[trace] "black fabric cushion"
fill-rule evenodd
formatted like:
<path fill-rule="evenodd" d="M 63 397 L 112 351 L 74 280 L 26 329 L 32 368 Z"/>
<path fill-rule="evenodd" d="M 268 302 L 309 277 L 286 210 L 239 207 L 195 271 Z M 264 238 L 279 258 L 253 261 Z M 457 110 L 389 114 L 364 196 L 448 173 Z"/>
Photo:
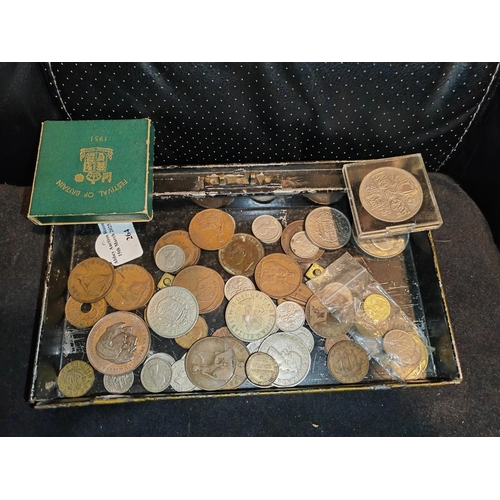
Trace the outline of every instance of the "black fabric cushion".
<path fill-rule="evenodd" d="M 35 226 L 26 219 L 29 189 L 0 185 L 0 200 L 5 214 L 0 220 L 1 239 L 0 286 L 3 296 L 0 308 L 0 328 L 3 338 L 0 360 L 2 379 L 0 386 L 0 434 L 5 435 L 59 436 L 154 435 L 176 436 L 193 435 L 296 435 L 319 436 L 356 435 L 437 436 L 496 436 L 500 434 L 500 384 L 497 371 L 500 350 L 498 298 L 500 294 L 500 254 L 495 246 L 487 223 L 475 204 L 453 180 L 443 174 L 430 174 L 431 180 L 444 222 L 434 236 L 464 378 L 462 384 L 443 387 L 264 397 L 219 398 L 34 411 L 26 401 L 26 390 L 31 374 L 31 365 L 41 299 L 43 258 L 47 242 L 47 230 Z"/>

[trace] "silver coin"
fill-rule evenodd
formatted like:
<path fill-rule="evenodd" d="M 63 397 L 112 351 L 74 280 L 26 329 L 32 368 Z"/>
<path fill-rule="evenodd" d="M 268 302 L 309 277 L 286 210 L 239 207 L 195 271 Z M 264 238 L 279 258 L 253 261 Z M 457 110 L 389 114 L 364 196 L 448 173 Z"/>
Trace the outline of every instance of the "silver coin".
<path fill-rule="evenodd" d="M 156 353 L 148 357 L 146 361 L 147 361 L 150 359 L 158 358 L 163 359 L 168 362 L 171 366 L 175 363 L 175 359 L 170 354 L 166 353 L 163 353 L 159 352 L 161 353 Z"/>
<path fill-rule="evenodd" d="M 260 340 L 251 342 L 246 345 L 247 348 L 250 354 L 251 354 L 258 351 L 264 339 L 262 339 Z"/>
<path fill-rule="evenodd" d="M 177 245 L 172 244 L 168 244 L 161 247 L 156 253 L 154 257 L 155 259 L 156 266 L 161 270 L 168 273 L 175 273 L 181 269 L 184 264 L 185 260 L 185 253 L 183 249 Z"/>
<path fill-rule="evenodd" d="M 238 275 L 233 277 L 229 278 L 224 287 L 224 293 L 227 300 L 229 301 L 238 293 L 242 291 L 249 290 L 255 290 L 255 286 L 251 280 L 247 277 Z"/>
<path fill-rule="evenodd" d="M 150 327 L 155 333 L 165 338 L 177 338 L 187 333 L 194 327 L 199 315 L 199 308 L 198 303 L 194 295 L 187 289 L 177 286 L 172 286 L 160 290 L 154 294 L 147 306 L 146 313 L 147 320 Z"/>
<path fill-rule="evenodd" d="M 103 380 L 104 386 L 107 392 L 114 394 L 122 394 L 128 391 L 132 386 L 134 382 L 134 372 L 130 372 L 122 375 L 111 376 L 113 375 L 104 375 Z"/>
<path fill-rule="evenodd" d="M 264 340 L 261 345 L 259 351 L 264 352 L 272 356 L 279 363 L 279 374 L 273 385 L 279 387 L 291 387 L 300 384 L 306 377 L 310 369 L 311 363 L 311 356 L 307 347 L 301 339 L 296 335 L 289 333 L 275 333 Z"/>
<path fill-rule="evenodd" d="M 411 218 L 420 210 L 423 200 L 423 193 L 421 185 L 415 177 L 410 173 L 400 168 L 390 167 L 383 167 L 374 169 L 364 177 L 359 188 L 359 198 L 364 209 L 371 215 L 376 218 L 385 222 L 402 222 Z"/>
<path fill-rule="evenodd" d="M 290 301 L 285 301 L 278 305 L 276 309 L 276 324 L 280 330 L 287 332 L 296 330 L 305 324 L 305 313 L 303 308 L 297 303 Z"/>
<path fill-rule="evenodd" d="M 177 392 L 190 392 L 196 389 L 196 387 L 189 379 L 186 372 L 185 365 L 185 356 L 183 358 L 175 362 L 172 366 L 172 372 L 171 387 Z"/>
<path fill-rule="evenodd" d="M 288 332 L 290 333 L 298 336 L 304 343 L 311 353 L 314 348 L 315 342 L 313 334 L 305 327 L 303 326 L 294 331 Z"/>
<path fill-rule="evenodd" d="M 159 358 L 154 358 L 145 362 L 140 374 L 141 383 L 146 390 L 151 393 L 157 393 L 165 391 L 170 384 L 172 376 L 172 369 L 169 363 L 163 359 Z"/>
<path fill-rule="evenodd" d="M 270 334 L 276 323 L 276 306 L 270 297 L 262 292 L 255 290 L 247 290 L 239 293 L 232 298 L 227 305 L 225 313 L 226 325 L 232 334 L 237 338 L 245 342 L 259 340 Z"/>
<path fill-rule="evenodd" d="M 280 239 L 283 229 L 281 224 L 275 217 L 268 215 L 261 215 L 254 220 L 252 224 L 252 232 L 254 236 L 264 243 L 268 243 L 269 244 L 274 243 Z"/>
<path fill-rule="evenodd" d="M 375 239 L 359 240 L 353 232 L 353 240 L 360 250 L 371 257 L 381 259 L 388 259 L 396 256 L 403 252 L 407 245 L 409 240 L 409 234 L 406 234 Z"/>
<path fill-rule="evenodd" d="M 335 250 L 340 248 L 347 244 L 351 236 L 351 224 L 345 215 L 338 210 L 330 207 L 321 207 L 313 210 L 306 216 L 304 225 L 307 236 L 314 244 L 321 248 L 328 250 Z"/>
<path fill-rule="evenodd" d="M 299 231 L 293 235 L 290 241 L 290 248 L 295 255 L 303 259 L 308 259 L 313 257 L 317 254 L 320 249 L 309 240 L 306 235 L 305 231 Z"/>

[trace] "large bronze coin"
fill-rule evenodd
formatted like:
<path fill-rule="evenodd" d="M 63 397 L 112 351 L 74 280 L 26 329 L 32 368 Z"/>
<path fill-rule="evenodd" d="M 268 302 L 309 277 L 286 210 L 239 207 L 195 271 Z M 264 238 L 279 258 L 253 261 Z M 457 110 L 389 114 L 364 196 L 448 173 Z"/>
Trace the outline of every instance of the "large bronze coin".
<path fill-rule="evenodd" d="M 110 289 L 113 284 L 115 277 L 115 271 L 112 264 L 101 258 L 89 258 L 79 263 L 71 272 L 68 279 L 68 291 L 75 300 L 82 303 L 93 303 L 103 298 Z"/>
<path fill-rule="evenodd" d="M 237 233 L 232 238 L 229 243 L 218 251 L 218 256 L 221 266 L 229 273 L 233 275 L 250 276 L 253 274 L 258 262 L 264 257 L 265 252 L 263 246 L 257 238 L 248 234 L 242 233 Z"/>
<path fill-rule="evenodd" d="M 323 249 L 319 248 L 316 254 L 309 258 L 301 258 L 296 255 L 292 250 L 290 246 L 292 237 L 298 233 L 304 231 L 304 220 L 298 220 L 293 222 L 292 222 L 285 227 L 282 233 L 280 242 L 284 252 L 298 262 L 305 263 L 312 263 L 316 261 L 323 255 L 324 251 Z"/>
<path fill-rule="evenodd" d="M 343 336 L 349 330 L 352 325 L 352 322 L 341 323 L 321 302 L 314 294 L 307 302 L 305 311 L 307 323 L 314 333 L 324 338 L 334 338 Z"/>
<path fill-rule="evenodd" d="M 65 365 L 60 372 L 57 381 L 60 392 L 66 397 L 71 398 L 75 398 L 83 396 L 91 389 L 95 379 L 94 372 L 91 366 L 87 363 L 81 360 L 76 360 Z"/>
<path fill-rule="evenodd" d="M 155 289 L 155 284 L 152 276 L 144 267 L 134 264 L 126 264 L 119 267 L 115 270 L 115 280 L 111 288 L 105 297 L 108 304 L 116 310 L 127 311 L 131 311 L 139 308 L 143 306 L 149 301 L 153 294 Z"/>
<path fill-rule="evenodd" d="M 290 257 L 284 254 L 275 253 L 268 255 L 259 261 L 255 270 L 255 279 L 257 287 L 263 292 L 274 298 L 281 298 L 294 293 L 299 287 L 302 281 L 302 271 L 298 264 Z"/>
<path fill-rule="evenodd" d="M 186 349 L 188 349 L 198 340 L 202 338 L 207 337 L 208 333 L 208 326 L 205 320 L 202 316 L 198 316 L 196 323 L 192 329 L 186 334 L 182 336 L 175 338 L 175 342 L 180 346 Z"/>
<path fill-rule="evenodd" d="M 106 315 L 94 325 L 87 338 L 86 351 L 90 363 L 98 372 L 108 375 L 120 375 L 131 372 L 145 360 L 150 346 L 150 336 L 149 329 L 141 318 L 133 313 L 120 311 Z"/>
<path fill-rule="evenodd" d="M 176 286 L 182 287 L 188 290 L 194 295 L 198 302 L 199 306 L 199 314 L 205 314 L 215 310 L 220 306 L 224 298 L 224 282 L 222 277 L 214 270 L 204 266 L 192 266 L 182 270 L 175 278 L 173 284 Z"/>
<path fill-rule="evenodd" d="M 189 225 L 189 234 L 193 243 L 203 250 L 217 250 L 225 246 L 231 239 L 235 231 L 235 222 L 232 216 L 218 209 L 207 209 L 200 212 L 193 217 Z"/>
<path fill-rule="evenodd" d="M 65 315 L 68 322 L 77 328 L 88 328 L 92 326 L 106 314 L 108 304 L 104 298 L 92 303 L 88 304 L 89 310 L 84 310 L 82 303 L 77 301 L 71 297 L 69 297 L 65 306 Z"/>
<path fill-rule="evenodd" d="M 219 389 L 229 382 L 235 373 L 236 367 L 236 356 L 232 347 L 224 338 L 212 337 L 207 337 L 197 341 L 186 354 L 185 365 L 186 373 L 190 381 L 197 387 L 204 390 L 215 390 Z"/>
<path fill-rule="evenodd" d="M 192 241 L 187 231 L 179 230 L 174 230 L 163 235 L 156 243 L 154 247 L 154 255 L 155 257 L 160 248 L 166 245 L 170 244 L 179 246 L 184 251 L 185 257 L 184 265 L 180 269 L 197 264 L 201 254 L 201 250 Z"/>
<path fill-rule="evenodd" d="M 340 341 L 331 347 L 328 353 L 327 362 L 328 369 L 333 377 L 338 381 L 345 384 L 361 382 L 369 372 L 369 360 L 367 355 L 363 348 L 358 344 L 352 341 Z"/>
<path fill-rule="evenodd" d="M 237 388 L 241 386 L 247 379 L 245 367 L 247 359 L 249 358 L 250 354 L 244 343 L 237 339 L 232 337 L 224 338 L 232 347 L 236 357 L 236 365 L 235 372 L 231 379 L 225 385 L 221 387 L 221 390 L 232 390 Z"/>

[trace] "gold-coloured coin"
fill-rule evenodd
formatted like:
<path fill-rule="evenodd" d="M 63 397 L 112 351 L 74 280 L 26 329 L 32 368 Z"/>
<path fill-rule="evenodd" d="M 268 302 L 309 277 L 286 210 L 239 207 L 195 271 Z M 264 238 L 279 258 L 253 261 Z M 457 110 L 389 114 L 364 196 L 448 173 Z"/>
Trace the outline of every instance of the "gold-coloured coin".
<path fill-rule="evenodd" d="M 83 397 L 92 388 L 95 378 L 94 371 L 89 364 L 81 360 L 76 360 L 65 365 L 60 372 L 57 381 L 59 390 L 65 397 L 72 398 Z"/>
<path fill-rule="evenodd" d="M 206 250 L 217 250 L 225 246 L 230 241 L 234 234 L 235 230 L 235 222 L 232 216 L 221 210 L 217 209 L 206 209 L 195 215 L 191 220 L 189 226 L 189 235 L 194 244 L 200 248 Z"/>
<path fill-rule="evenodd" d="M 251 235 L 243 233 L 237 233 L 231 239 L 223 248 L 219 249 L 218 254 L 219 261 L 222 267 L 229 273 L 233 275 L 244 276 L 251 276 L 254 272 L 257 263 L 264 257 L 265 253 L 263 245 L 258 239 Z"/>
<path fill-rule="evenodd" d="M 207 336 L 208 334 L 208 326 L 205 320 L 202 316 L 199 316 L 193 328 L 186 334 L 182 336 L 175 338 L 175 342 L 180 346 L 186 349 L 188 349 L 198 340 Z"/>
<path fill-rule="evenodd" d="M 174 230 L 163 235 L 155 244 L 153 252 L 155 257 L 157 253 L 164 245 L 177 245 L 184 251 L 185 257 L 185 261 L 181 268 L 182 269 L 189 266 L 196 265 L 199 260 L 201 253 L 200 248 L 195 245 L 191 239 L 188 232 L 183 230 Z"/>
<path fill-rule="evenodd" d="M 246 373 L 249 381 L 256 385 L 263 387 L 268 387 L 272 385 L 278 377 L 279 371 L 279 364 L 270 354 L 258 351 L 252 354 L 251 354 L 246 363 Z"/>
<path fill-rule="evenodd" d="M 105 297 L 108 304 L 116 310 L 125 311 L 131 311 L 139 308 L 145 305 L 151 298 L 155 290 L 155 284 L 152 276 L 144 267 L 134 264 L 126 264 L 119 267 L 115 270 L 115 280 L 111 288 Z"/>
<path fill-rule="evenodd" d="M 160 289 L 162 289 L 173 285 L 173 281 L 175 277 L 174 275 L 168 273 L 164 273 L 162 277 L 160 279 L 157 286 Z"/>
<path fill-rule="evenodd" d="M 387 298 L 382 295 L 378 294 L 371 294 L 364 300 L 363 305 L 363 309 L 366 315 L 373 321 L 384 321 L 390 316 L 391 312 L 391 308 L 390 303 Z"/>
<path fill-rule="evenodd" d="M 327 362 L 328 369 L 333 377 L 339 382 L 347 384 L 361 382 L 368 373 L 369 367 L 369 360 L 367 355 L 363 348 L 358 344 L 352 341 L 342 341 L 335 344 L 328 353 Z"/>
<path fill-rule="evenodd" d="M 265 256 L 257 265 L 255 271 L 255 281 L 258 288 L 263 292 L 273 298 L 280 298 L 294 293 L 298 288 L 302 281 L 302 272 L 298 264 L 290 257 L 284 254 L 276 253 Z"/>
<path fill-rule="evenodd" d="M 65 315 L 68 322 L 77 328 L 88 328 L 92 326 L 106 314 L 107 306 L 108 304 L 104 298 L 99 300 L 99 301 L 87 304 L 89 310 L 84 310 L 85 304 L 77 301 L 70 296 L 65 306 Z"/>
<path fill-rule="evenodd" d="M 68 293 L 77 301 L 83 303 L 93 303 L 103 298 L 108 292 L 113 284 L 115 277 L 115 271 L 112 265 L 107 261 L 101 258 L 95 258 L 93 257 L 80 262 L 71 272 L 68 279 Z"/>

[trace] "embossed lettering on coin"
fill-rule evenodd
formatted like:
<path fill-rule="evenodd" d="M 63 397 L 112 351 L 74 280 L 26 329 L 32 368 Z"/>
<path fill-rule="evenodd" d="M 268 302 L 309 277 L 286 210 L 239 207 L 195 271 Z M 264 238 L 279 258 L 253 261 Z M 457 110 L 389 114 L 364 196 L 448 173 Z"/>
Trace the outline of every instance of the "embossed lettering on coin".
<path fill-rule="evenodd" d="M 367 355 L 363 348 L 358 344 L 352 341 L 341 341 L 332 346 L 328 353 L 327 364 L 329 371 L 336 380 L 342 383 L 354 383 L 361 382 L 367 374 L 369 369 L 369 360 Z"/>
<path fill-rule="evenodd" d="M 112 286 L 115 276 L 115 272 L 113 266 L 105 260 L 100 258 L 89 258 L 79 263 L 71 272 L 68 279 L 68 290 L 71 296 L 80 303 L 90 303 L 95 302 L 103 298 Z"/>
<path fill-rule="evenodd" d="M 293 235 L 290 241 L 290 247 L 293 253 L 299 257 L 304 259 L 308 259 L 313 257 L 319 252 L 319 247 L 313 244 L 307 237 L 305 231 L 299 231 Z"/>
<path fill-rule="evenodd" d="M 76 360 L 65 365 L 60 371 L 57 382 L 59 390 L 65 397 L 74 398 L 84 396 L 92 387 L 95 378 L 93 368 L 87 363 L 80 360 Z"/>
<path fill-rule="evenodd" d="M 306 217 L 304 226 L 308 238 L 318 247 L 328 250 L 333 250 L 338 249 L 347 244 L 351 236 L 351 226 L 349 221 L 343 213 L 336 209 L 329 207 L 322 207 L 312 210 Z"/>
<path fill-rule="evenodd" d="M 277 361 L 273 357 L 266 353 L 262 352 L 253 352 L 248 359 L 246 363 L 246 371 L 249 381 L 258 386 L 267 387 L 271 386 L 278 376 L 279 372 L 279 366 Z"/>

